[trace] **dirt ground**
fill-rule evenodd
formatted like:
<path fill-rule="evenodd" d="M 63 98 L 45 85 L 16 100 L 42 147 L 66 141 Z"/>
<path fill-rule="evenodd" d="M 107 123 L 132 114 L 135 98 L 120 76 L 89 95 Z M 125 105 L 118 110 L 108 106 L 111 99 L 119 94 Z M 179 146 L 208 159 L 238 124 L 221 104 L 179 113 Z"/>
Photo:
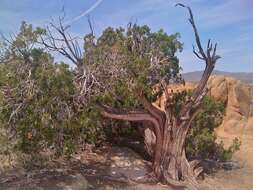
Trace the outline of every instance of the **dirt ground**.
<path fill-rule="evenodd" d="M 82 190 L 162 190 L 173 190 L 173 188 L 157 183 L 150 170 L 150 163 L 142 160 L 141 157 L 129 149 L 116 147 L 106 147 L 96 152 L 87 152 L 79 153 L 69 161 L 63 160 L 58 160 L 51 162 L 45 167 L 43 169 L 35 168 L 31 170 L 15 169 L 4 172 L 0 174 L 0 190 Z M 242 163 L 239 168 L 232 168 L 225 170 L 222 169 L 215 173 L 206 175 L 205 178 L 205 182 L 214 190 L 253 190 L 253 168 L 246 163 Z"/>

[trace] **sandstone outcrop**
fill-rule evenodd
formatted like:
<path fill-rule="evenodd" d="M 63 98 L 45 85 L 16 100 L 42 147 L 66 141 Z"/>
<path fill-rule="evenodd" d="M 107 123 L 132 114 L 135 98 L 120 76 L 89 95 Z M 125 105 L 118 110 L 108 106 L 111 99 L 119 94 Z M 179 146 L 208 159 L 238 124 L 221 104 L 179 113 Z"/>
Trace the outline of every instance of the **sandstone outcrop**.
<path fill-rule="evenodd" d="M 219 76 L 211 76 L 208 82 L 208 95 L 215 98 L 215 99 L 223 102 L 226 106 L 225 115 L 223 121 L 221 125 L 216 132 L 222 136 L 224 132 L 232 136 L 234 135 L 238 136 L 238 134 L 243 134 L 243 130 L 251 130 L 253 135 L 253 125 L 251 128 L 251 121 L 253 119 L 249 119 L 251 112 L 251 106 L 250 87 L 238 80 L 229 77 Z M 179 92 L 185 90 L 192 90 L 197 85 L 192 83 L 186 82 L 186 85 L 173 85 L 168 88 L 169 93 L 172 89 L 174 93 Z M 164 108 L 165 97 L 164 95 L 154 103 L 158 106 L 163 110 Z"/>
<path fill-rule="evenodd" d="M 251 113 L 251 105 L 250 88 L 244 84 L 240 81 L 229 77 L 217 76 L 212 76 L 208 82 L 209 91 L 209 95 L 216 99 L 224 102 L 226 106 L 226 110 L 225 115 L 223 121 L 221 125 L 217 131 L 218 135 L 222 135 L 224 133 L 237 136 L 238 134 L 243 135 L 247 123 Z"/>
<path fill-rule="evenodd" d="M 215 130 L 219 140 L 222 140 L 226 146 L 230 146 L 234 138 L 238 138 L 242 143 L 240 151 L 236 153 L 236 156 L 242 160 L 247 161 L 245 162 L 253 167 L 253 159 L 252 161 L 253 153 L 253 120 L 251 104 L 251 96 L 250 87 L 242 82 L 233 78 L 229 77 L 221 76 L 211 76 L 208 82 L 208 95 L 213 97 L 217 100 L 222 101 L 225 105 L 225 115 L 222 124 Z M 168 91 L 179 92 L 183 90 L 193 90 L 196 84 L 187 82 L 185 85 L 176 85 L 169 87 Z M 162 109 L 164 109 L 165 96 L 163 96 L 158 100 L 154 104 Z"/>
<path fill-rule="evenodd" d="M 182 84 L 177 84 L 171 85 L 168 87 L 168 91 L 170 94 L 171 90 L 173 90 L 174 93 L 182 92 L 184 90 L 188 91 L 194 89 L 195 85 L 195 84 L 188 82 L 187 81 L 184 85 Z M 165 100 L 165 94 L 164 94 L 153 104 L 158 107 L 162 110 L 166 109 L 165 108 L 165 104 L 164 106 Z"/>

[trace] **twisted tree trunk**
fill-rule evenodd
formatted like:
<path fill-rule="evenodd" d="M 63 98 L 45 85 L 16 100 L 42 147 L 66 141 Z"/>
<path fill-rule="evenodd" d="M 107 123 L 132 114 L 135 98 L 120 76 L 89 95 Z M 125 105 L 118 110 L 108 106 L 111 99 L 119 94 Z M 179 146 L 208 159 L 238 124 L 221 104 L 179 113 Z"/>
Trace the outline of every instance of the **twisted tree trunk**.
<path fill-rule="evenodd" d="M 180 123 L 176 122 L 170 122 L 171 118 L 166 118 L 166 121 L 162 127 L 163 128 L 162 141 L 161 146 L 157 144 L 156 149 L 158 155 L 154 157 L 153 168 L 156 175 L 159 180 L 171 185 L 183 187 L 190 187 L 191 190 L 198 186 L 196 179 L 197 176 L 202 172 L 202 168 L 197 167 L 198 163 L 197 161 L 192 162 L 188 162 L 185 153 L 185 141 L 187 133 L 190 128 L 190 124 L 193 117 L 190 119 L 188 119 Z"/>
<path fill-rule="evenodd" d="M 200 187 L 196 179 L 198 175 L 202 172 L 202 168 L 198 167 L 199 161 L 193 161 L 189 162 L 186 157 L 185 150 L 185 142 L 186 136 L 191 126 L 191 124 L 197 113 L 204 97 L 207 92 L 207 82 L 214 68 L 216 62 L 220 57 L 216 53 L 217 44 L 213 46 L 209 39 L 206 51 L 203 50 L 198 32 L 195 25 L 192 12 L 190 8 L 182 4 L 177 4 L 177 5 L 188 9 L 190 16 L 189 20 L 193 28 L 198 49 L 196 53 L 194 46 L 192 50 L 197 57 L 205 62 L 205 69 L 199 83 L 193 92 L 192 96 L 185 101 L 179 114 L 174 114 L 172 101 L 173 97 L 173 92 L 168 92 L 167 87 L 164 88 L 164 93 L 166 98 L 165 103 L 165 110 L 160 109 L 149 102 L 143 93 L 140 93 L 139 98 L 144 108 L 144 110 L 121 112 L 110 107 L 104 106 L 103 116 L 113 119 L 131 121 L 138 121 L 152 124 L 146 126 L 147 130 L 154 134 L 155 140 L 151 139 L 147 139 L 147 144 L 150 155 L 153 159 L 153 170 L 157 178 L 161 181 L 168 184 L 193 190 L 198 190 Z"/>
<path fill-rule="evenodd" d="M 189 163 L 186 157 L 185 152 L 185 141 L 187 133 L 190 128 L 191 121 L 193 120 L 194 116 L 188 118 L 184 120 L 179 119 L 172 116 L 170 109 L 168 109 L 164 112 L 161 111 L 146 100 L 145 96 L 142 96 L 142 102 L 144 106 L 145 110 L 141 111 L 130 112 L 124 113 L 117 112 L 107 107 L 103 109 L 107 110 L 103 112 L 103 116 L 113 119 L 131 121 L 150 122 L 152 125 L 147 126 L 147 130 L 148 130 L 155 135 L 155 144 L 149 143 L 147 144 L 149 151 L 150 155 L 153 159 L 153 170 L 157 178 L 162 182 L 176 186 L 184 187 L 188 187 L 195 190 L 198 185 L 196 178 L 203 169 L 195 167 L 199 164 L 196 161 Z"/>

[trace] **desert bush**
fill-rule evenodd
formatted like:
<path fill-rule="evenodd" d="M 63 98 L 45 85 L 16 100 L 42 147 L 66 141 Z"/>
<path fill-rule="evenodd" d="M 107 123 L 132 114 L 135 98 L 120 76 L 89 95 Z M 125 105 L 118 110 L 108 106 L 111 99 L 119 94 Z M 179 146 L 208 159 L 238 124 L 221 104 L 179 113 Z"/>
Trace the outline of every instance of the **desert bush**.
<path fill-rule="evenodd" d="M 73 82 L 73 74 L 65 64 L 50 64 L 43 67 L 39 66 L 34 73 L 32 94 L 27 103 L 14 115 L 12 114 L 15 110 L 15 104 L 10 104 L 3 99 L 2 121 L 6 128 L 12 128 L 15 132 L 18 140 L 16 147 L 26 153 L 37 153 L 48 148 L 54 151 L 56 155 L 71 154 L 75 149 L 76 145 L 85 142 L 94 143 L 96 139 L 96 123 L 89 118 L 95 117 L 96 112 L 76 112 L 73 103 L 74 89 Z M 21 89 L 19 88 L 19 83 L 11 87 L 16 90 L 11 91 L 11 95 L 14 99 L 14 103 L 18 103 Z"/>
<path fill-rule="evenodd" d="M 4 56 L 4 62 L 0 64 L 0 68 L 2 72 L 0 76 L 1 80 L 0 87 L 0 114 L 1 128 L 4 128 L 8 133 L 7 135 L 12 136 L 15 140 L 15 149 L 20 150 L 25 153 L 31 154 L 35 155 L 42 151 L 50 150 L 53 155 L 69 155 L 75 150 L 76 146 L 85 143 L 95 143 L 97 136 L 97 120 L 90 119 L 94 117 L 98 118 L 98 112 L 85 109 L 80 112 L 76 110 L 73 100 L 75 96 L 76 90 L 73 82 L 74 78 L 74 72 L 67 64 L 61 63 L 55 64 L 51 55 L 35 45 L 38 37 L 44 30 L 38 29 L 33 29 L 31 25 L 24 23 L 21 26 L 20 32 L 14 40 L 9 46 Z"/>
<path fill-rule="evenodd" d="M 239 150 L 240 144 L 239 140 L 235 139 L 230 147 L 226 149 L 224 146 L 223 142 L 218 143 L 216 135 L 214 130 L 221 124 L 225 110 L 225 104 L 217 101 L 210 97 L 206 97 L 204 100 L 202 109 L 198 115 L 197 115 L 192 124 L 193 126 L 189 132 L 186 141 L 186 150 L 188 157 L 193 158 L 206 159 L 210 159 L 218 161 L 226 161 L 231 159 L 234 152 Z"/>

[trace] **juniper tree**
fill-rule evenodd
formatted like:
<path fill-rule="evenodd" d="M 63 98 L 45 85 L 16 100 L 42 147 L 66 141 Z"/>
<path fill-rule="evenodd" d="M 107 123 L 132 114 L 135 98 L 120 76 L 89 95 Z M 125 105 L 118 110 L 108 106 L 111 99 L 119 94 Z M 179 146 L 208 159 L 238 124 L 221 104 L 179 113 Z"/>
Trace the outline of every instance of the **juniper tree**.
<path fill-rule="evenodd" d="M 52 32 L 48 31 L 47 38 L 42 38 L 43 44 L 48 48 L 59 52 L 71 60 L 76 66 L 76 77 L 75 82 L 80 92 L 77 99 L 78 105 L 85 107 L 89 101 L 93 101 L 100 107 L 101 113 L 104 117 L 114 120 L 119 120 L 144 123 L 143 128 L 143 134 L 144 138 L 149 138 L 146 145 L 153 162 L 153 170 L 156 176 L 159 180 L 171 185 L 193 189 L 198 189 L 199 185 L 196 179 L 198 175 L 202 172 L 202 168 L 198 166 L 199 162 L 195 160 L 188 161 L 185 151 L 185 141 L 188 132 L 192 126 L 192 122 L 197 114 L 203 100 L 207 92 L 207 82 L 214 68 L 215 64 L 220 57 L 216 54 L 217 44 L 213 45 L 209 39 L 206 49 L 203 48 L 197 28 L 195 24 L 192 12 L 190 8 L 182 4 L 176 4 L 187 9 L 190 16 L 189 21 L 193 29 L 196 42 L 196 49 L 193 47 L 193 53 L 201 60 L 205 63 L 205 68 L 201 79 L 191 94 L 180 93 L 176 93 L 172 90 L 168 90 L 168 86 L 175 83 L 184 82 L 180 74 L 179 61 L 175 53 L 182 50 L 182 43 L 179 42 L 179 33 L 169 35 L 162 30 L 153 33 L 148 26 L 139 26 L 136 24 L 129 24 L 126 30 L 122 28 L 114 29 L 109 27 L 103 32 L 99 38 L 95 37 L 93 31 L 84 37 L 84 52 L 80 54 L 80 49 L 74 39 L 67 34 L 68 27 L 64 27 L 61 19 L 58 27 L 52 24 L 52 28 L 56 29 L 61 38 L 52 37 Z M 153 104 L 154 100 L 163 94 L 166 97 L 164 110 Z M 65 45 L 57 46 L 58 41 L 63 42 Z M 147 137 L 145 131 L 149 131 L 152 135 Z"/>

